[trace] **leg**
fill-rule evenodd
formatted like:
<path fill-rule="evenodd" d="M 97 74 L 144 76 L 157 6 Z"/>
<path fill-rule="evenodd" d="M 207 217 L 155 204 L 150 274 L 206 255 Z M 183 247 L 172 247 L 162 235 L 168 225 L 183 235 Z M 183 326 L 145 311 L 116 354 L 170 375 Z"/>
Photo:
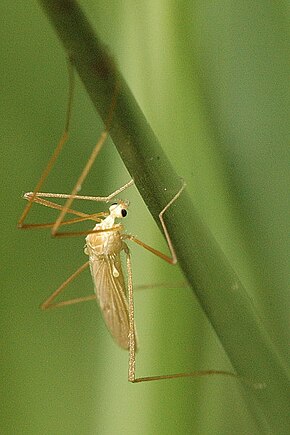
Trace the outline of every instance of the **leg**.
<path fill-rule="evenodd" d="M 35 193 L 31 192 L 26 192 L 23 196 L 26 200 L 35 202 L 44 206 L 62 211 L 64 210 L 64 206 L 55 203 L 42 198 L 60 198 L 62 199 L 71 198 L 71 195 L 65 194 L 44 193 L 38 192 Z M 104 217 L 108 216 L 108 212 L 101 212 L 91 215 L 68 208 L 65 213 L 73 214 L 80 217 L 77 219 L 73 219 L 61 222 L 59 226 L 77 223 L 87 220 L 91 220 L 97 222 L 101 222 Z M 107 196 L 99 197 L 101 196 L 85 196 L 75 195 L 74 199 L 97 201 L 98 202 L 108 202 L 117 196 L 118 194 L 134 184 L 134 180 L 131 180 Z M 53 228 L 56 222 L 50 223 L 22 224 L 20 228 L 22 229 L 49 228 Z M 77 232 L 58 232 L 54 235 L 57 237 L 64 237 L 91 234 L 90 233 L 97 231 L 79 231 Z"/>
<path fill-rule="evenodd" d="M 124 239 L 128 239 L 133 241 L 147 250 L 166 261 L 170 264 L 177 264 L 177 259 L 176 254 L 172 243 L 163 217 L 164 214 L 168 209 L 179 197 L 185 188 L 187 184 L 183 181 L 182 187 L 180 189 L 176 194 L 162 210 L 159 214 L 159 218 L 161 223 L 166 240 L 170 251 L 171 257 L 166 255 L 152 247 L 151 247 L 138 239 L 134 236 L 126 233 L 123 237 Z"/>
<path fill-rule="evenodd" d="M 108 216 L 108 212 L 101 212 L 93 214 L 88 214 L 74 210 L 68 208 L 67 213 L 73 214 L 80 217 L 69 220 L 62 221 L 60 225 L 62 226 L 82 222 L 86 220 L 91 220 L 95 222 L 101 222 L 104 217 Z M 59 232 L 54 236 L 61 237 L 65 237 L 74 236 L 85 235 L 93 233 L 111 231 L 109 227 L 108 229 L 94 230 L 85 231 L 69 232 Z M 47 207 L 59 210 L 63 210 L 63 206 L 43 199 L 43 198 L 36 196 L 34 202 L 38 203 Z M 55 224 L 55 222 L 51 223 L 22 224 L 21 229 L 52 228 Z M 32 193 L 26 193 L 24 196 L 25 199 L 32 200 Z M 42 194 L 42 196 L 49 195 L 49 197 L 58 197 L 63 194 Z M 104 197 L 93 197 L 96 199 Z M 126 185 L 131 185 L 132 183 L 130 182 Z M 118 188 L 117 192 L 120 190 Z"/>
<path fill-rule="evenodd" d="M 129 316 L 129 323 L 130 327 L 129 338 L 129 361 L 128 380 L 133 383 L 137 383 L 149 381 L 171 379 L 189 377 L 198 377 L 212 375 L 222 375 L 226 376 L 237 377 L 235 373 L 219 370 L 206 370 L 196 371 L 189 373 L 179 373 L 166 375 L 150 376 L 136 378 L 135 373 L 136 358 L 135 347 L 136 349 L 135 336 L 134 307 L 133 292 L 131 261 L 129 252 L 126 252 L 127 258 L 128 284 L 128 294 Z M 164 208 L 160 213 L 159 216 L 171 254 L 171 258 L 140 241 L 133 236 L 124 236 L 128 238 L 171 264 L 176 264 L 177 260 L 175 252 L 167 229 L 164 221 L 163 216 L 166 211 L 177 199 L 185 188 L 185 183 L 183 183 L 182 187 L 172 199 Z"/>
<path fill-rule="evenodd" d="M 71 117 L 72 105 L 74 89 L 74 71 L 72 63 L 68 59 L 67 66 L 68 64 L 69 86 L 68 99 L 66 116 L 66 120 L 64 130 L 59 142 L 54 151 L 37 184 L 31 196 L 31 200 L 26 206 L 18 222 L 18 227 L 20 228 L 24 227 L 24 222 L 31 208 L 37 193 L 40 189 L 46 179 L 51 171 L 60 153 L 68 139 L 69 124 Z"/>
<path fill-rule="evenodd" d="M 136 370 L 136 352 L 135 331 L 134 308 L 133 290 L 132 273 L 131 260 L 129 251 L 130 250 L 126 251 L 126 257 L 128 280 L 128 294 L 129 316 L 129 358 L 128 377 L 128 381 L 134 383 L 138 383 L 148 381 L 171 379 L 189 377 L 198 377 L 212 375 L 222 375 L 226 376 L 237 377 L 237 375 L 233 373 L 225 371 L 219 370 L 206 370 L 196 371 L 189 373 L 181 373 L 166 375 L 151 376 L 136 378 L 135 374 Z"/>
<path fill-rule="evenodd" d="M 73 200 L 78 199 L 76 200 L 81 200 L 101 202 L 107 202 L 111 201 L 111 199 L 115 198 L 118 194 L 122 192 L 134 184 L 134 182 L 131 178 L 131 180 L 107 196 L 92 196 L 78 195 L 74 195 Z M 51 198 L 70 199 L 72 198 L 72 194 L 60 194 L 48 193 L 36 192 L 35 197 L 36 198 L 32 199 L 33 194 L 32 192 L 28 192 L 24 194 L 24 199 L 28 199 L 27 200 L 41 203 L 41 201 L 37 201 L 36 197 L 37 198 Z M 70 212 L 68 208 L 66 214 Z M 61 208 L 64 209 L 64 207 Z"/>
<path fill-rule="evenodd" d="M 97 222 L 101 222 L 103 217 L 106 217 L 109 213 L 103 212 L 90 215 L 85 213 L 70 209 L 66 212 L 80 217 L 78 218 L 72 219 L 68 221 L 64 221 L 61 225 L 72 224 L 83 221 L 87 220 L 91 220 Z M 34 194 L 31 192 L 28 193 L 24 194 L 24 199 L 40 204 L 44 206 L 58 210 L 62 210 L 63 206 L 50 201 L 48 201 L 38 197 L 38 192 L 32 200 Z M 44 223 L 26 224 L 22 224 L 20 228 L 22 229 L 43 228 L 48 228 L 53 226 L 55 222 L 51 223 Z M 52 193 L 50 197 L 53 195 Z"/>
<path fill-rule="evenodd" d="M 117 82 L 108 115 L 105 125 L 105 128 L 93 150 L 85 166 L 65 204 L 52 229 L 52 234 L 54 237 L 57 233 L 59 227 L 65 216 L 67 212 L 74 200 L 76 195 L 80 190 L 82 185 L 91 169 L 93 164 L 108 136 L 110 127 L 111 127 L 113 116 L 115 109 L 117 98 L 119 91 L 119 82 Z"/>
<path fill-rule="evenodd" d="M 133 291 L 132 272 L 131 261 L 130 254 L 128 248 L 125 250 L 126 254 L 127 275 L 128 277 L 128 295 L 129 317 L 129 354 L 128 377 L 128 382 L 135 382 L 135 361 L 136 347 L 135 336 L 136 338 L 135 332 L 134 309 Z"/>
<path fill-rule="evenodd" d="M 200 377 L 212 375 L 219 375 L 228 376 L 236 378 L 239 376 L 234 373 L 220 370 L 199 370 L 201 371 L 196 371 L 189 373 L 179 373 L 167 375 L 153 376 L 143 377 L 137 378 L 133 381 L 131 382 L 136 383 L 137 383 L 149 381 L 160 380 L 172 379 L 190 377 Z"/>
<path fill-rule="evenodd" d="M 53 302 L 57 297 L 67 286 L 70 283 L 84 270 L 89 266 L 89 262 L 87 262 L 84 264 L 65 281 L 64 281 L 58 289 L 54 291 L 46 301 L 42 303 L 41 308 L 44 310 L 73 304 L 96 299 L 96 295 L 95 294 L 84 297 L 77 298 L 70 300 L 64 301 L 57 303 L 53 303 Z"/>
<path fill-rule="evenodd" d="M 41 176 L 33 192 L 26 193 L 24 197 L 30 201 L 25 208 L 19 220 L 18 225 L 19 228 L 43 228 L 52 227 L 52 235 L 57 235 L 57 229 L 61 224 L 66 213 L 71 213 L 70 206 L 74 199 L 82 199 L 108 202 L 125 189 L 133 184 L 133 180 L 130 181 L 123 186 L 122 187 L 106 197 L 90 197 L 75 195 L 80 189 L 82 184 L 90 170 L 92 165 L 101 149 L 108 135 L 112 120 L 115 108 L 117 96 L 119 92 L 119 82 L 117 82 L 115 91 L 105 126 L 105 128 L 88 161 L 71 194 L 70 195 L 58 194 L 43 194 L 38 192 L 51 171 L 64 145 L 68 139 L 68 133 L 71 116 L 74 86 L 74 71 L 72 63 L 68 60 L 69 84 L 69 92 L 65 127 L 64 132 L 53 154 Z M 40 197 L 62 198 L 68 199 L 67 200 L 64 206 L 59 206 L 58 208 L 61 212 L 59 217 L 53 225 L 49 224 L 24 224 L 24 221 L 28 214 L 32 206 L 33 202 L 42 203 L 42 204 L 53 208 L 57 208 L 40 201 Z M 100 220 L 93 219 L 93 214 L 91 219 L 100 222 Z M 73 214 L 79 214 L 73 211 Z M 85 234 L 84 232 L 80 232 L 80 234 Z"/>

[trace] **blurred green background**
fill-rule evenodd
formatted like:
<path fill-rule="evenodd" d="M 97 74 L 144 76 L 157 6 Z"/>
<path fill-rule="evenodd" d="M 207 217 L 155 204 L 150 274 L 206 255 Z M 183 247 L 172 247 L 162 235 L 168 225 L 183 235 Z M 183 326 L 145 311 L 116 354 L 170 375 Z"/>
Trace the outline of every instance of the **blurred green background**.
<path fill-rule="evenodd" d="M 194 202 L 246 287 L 285 365 L 289 364 L 289 254 L 287 246 L 290 116 L 289 66 L 290 10 L 288 3 L 213 1 L 109 1 L 84 0 L 80 2 L 103 41 L 107 44 L 176 170 L 186 181 Z M 243 401 L 237 382 L 223 377 L 173 380 L 132 385 L 127 382 L 127 354 L 115 345 L 105 327 L 96 303 L 87 303 L 48 312 L 38 310 L 41 302 L 86 260 L 83 251 L 84 239 L 53 240 L 45 230 L 19 232 L 15 226 L 25 204 L 21 197 L 23 192 L 32 190 L 62 132 L 65 115 L 67 88 L 67 72 L 64 52 L 49 22 L 36 1 L 13 3 L 1 0 L 1 144 L 2 203 L 1 266 L 1 434 L 259 434 L 260 430 Z M 231 369 L 230 363 L 190 289 L 161 289 L 157 287 L 135 294 L 136 320 L 140 344 L 137 360 L 137 375 L 142 376 L 181 372 L 210 368 Z M 76 89 L 70 140 L 43 190 L 54 192 L 69 192 L 101 130 L 102 126 L 79 80 Z M 84 194 L 108 194 L 130 178 L 112 144 L 108 141 L 83 189 Z M 134 283 L 180 282 L 178 267 L 170 267 L 138 247 L 132 246 Z M 132 203 L 127 223 L 128 231 L 150 244 L 165 250 L 166 246 L 137 192 L 131 188 L 125 195 Z M 84 272 L 71 288 L 71 295 L 91 294 L 93 288 L 89 272 Z M 53 220 L 53 213 L 36 205 L 30 218 L 33 222 Z M 83 204 L 84 211 L 92 209 Z"/>

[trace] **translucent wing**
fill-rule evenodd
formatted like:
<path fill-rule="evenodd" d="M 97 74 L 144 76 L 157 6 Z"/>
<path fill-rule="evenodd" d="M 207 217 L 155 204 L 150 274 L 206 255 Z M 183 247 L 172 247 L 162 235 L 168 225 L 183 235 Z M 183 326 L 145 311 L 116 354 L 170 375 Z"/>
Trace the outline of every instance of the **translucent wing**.
<path fill-rule="evenodd" d="M 112 255 L 104 255 L 103 258 L 94 259 L 90 258 L 90 267 L 98 302 L 101 309 L 104 320 L 111 334 L 118 345 L 127 350 L 129 346 L 128 336 L 129 332 L 129 323 L 128 304 L 126 296 L 126 287 L 119 254 Z"/>

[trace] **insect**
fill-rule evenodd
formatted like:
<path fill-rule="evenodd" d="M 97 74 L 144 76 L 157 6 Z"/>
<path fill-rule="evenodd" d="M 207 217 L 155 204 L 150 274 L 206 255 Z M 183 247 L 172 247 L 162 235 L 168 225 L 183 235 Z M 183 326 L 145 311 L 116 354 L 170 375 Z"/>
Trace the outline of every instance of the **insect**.
<path fill-rule="evenodd" d="M 111 334 L 119 346 L 129 351 L 128 380 L 133 383 L 147 381 L 176 378 L 222 374 L 222 375 L 235 376 L 232 372 L 217 370 L 206 370 L 187 373 L 141 377 L 136 377 L 135 367 L 137 344 L 137 337 L 134 319 L 134 310 L 131 255 L 126 240 L 132 241 L 171 264 L 176 264 L 177 258 L 163 217 L 166 212 L 178 199 L 185 188 L 184 181 L 180 188 L 165 207 L 158 214 L 170 252 L 171 256 L 166 255 L 141 241 L 134 236 L 124 232 L 124 226 L 120 223 L 115 223 L 117 219 L 123 220 L 127 216 L 129 202 L 118 199 L 109 207 L 109 211 L 93 214 L 87 214 L 70 208 L 74 200 L 87 200 L 108 203 L 133 184 L 133 179 L 108 196 L 85 196 L 77 194 L 82 184 L 89 172 L 108 135 L 114 111 L 118 86 L 112 101 L 104 131 L 100 137 L 89 158 L 71 193 L 67 194 L 41 193 L 40 189 L 51 170 L 68 137 L 68 130 L 71 111 L 71 105 L 73 90 L 73 76 L 72 67 L 69 68 L 70 83 L 66 125 L 64 132 L 34 191 L 26 193 L 24 197 L 28 203 L 17 225 L 21 228 L 51 228 L 52 235 L 59 237 L 78 235 L 86 235 L 85 253 L 90 259 L 75 272 L 42 304 L 42 308 L 46 309 L 68 305 L 89 300 L 97 300 L 99 304 L 104 320 Z M 90 267 L 95 293 L 88 296 L 60 302 L 54 302 L 59 295 L 86 267 Z M 61 211 L 55 222 L 42 224 L 24 224 L 33 202 Z M 95 227 L 90 231 L 64 232 L 58 231 L 61 226 L 73 224 L 88 220 L 95 221 Z M 127 289 L 120 257 L 124 253 L 126 259 Z M 50 200 L 53 199 L 66 199 L 64 206 Z M 63 220 L 67 214 L 77 216 L 68 220 Z"/>

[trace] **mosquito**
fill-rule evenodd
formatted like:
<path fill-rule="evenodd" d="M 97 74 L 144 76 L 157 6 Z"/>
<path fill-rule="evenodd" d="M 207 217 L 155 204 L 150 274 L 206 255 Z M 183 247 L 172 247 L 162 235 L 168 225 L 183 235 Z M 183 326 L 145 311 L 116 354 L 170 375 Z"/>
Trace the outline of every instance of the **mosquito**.
<path fill-rule="evenodd" d="M 91 300 L 97 300 L 107 327 L 117 344 L 122 348 L 129 351 L 128 380 L 133 383 L 156 380 L 213 375 L 237 376 L 234 373 L 220 370 L 204 370 L 187 373 L 180 373 L 165 375 L 137 377 L 135 367 L 137 346 L 137 336 L 134 317 L 134 308 L 131 254 L 126 241 L 132 241 L 172 265 L 177 264 L 177 257 L 164 220 L 164 215 L 169 208 L 174 205 L 186 187 L 185 182 L 168 203 L 159 213 L 159 218 L 170 253 L 170 257 L 138 239 L 134 235 L 125 233 L 123 224 L 114 222 L 125 218 L 128 212 L 129 202 L 118 199 L 111 204 L 108 211 L 94 214 L 88 214 L 72 209 L 71 205 L 74 200 L 84 200 L 108 203 L 135 183 L 131 180 L 107 196 L 90 196 L 78 195 L 81 186 L 88 174 L 108 135 L 113 116 L 120 84 L 117 84 L 105 124 L 105 128 L 93 150 L 71 193 L 70 194 L 44 193 L 39 191 L 49 174 L 68 138 L 68 134 L 74 85 L 73 67 L 69 62 L 69 93 L 65 128 L 62 136 L 39 180 L 33 192 L 25 193 L 23 197 L 28 203 L 18 223 L 18 227 L 26 229 L 37 228 L 50 228 L 53 236 L 60 237 L 86 235 L 86 243 L 84 252 L 90 259 L 86 262 L 55 290 L 41 306 L 44 310 L 78 303 Z M 56 299 L 65 288 L 82 272 L 89 267 L 94 285 L 94 293 L 88 296 L 57 302 Z M 30 224 L 24 222 L 34 202 L 61 212 L 55 222 Z M 59 228 L 65 225 L 70 225 L 88 220 L 94 221 L 95 225 L 91 231 L 61 232 Z M 121 254 L 125 254 L 126 262 L 127 286 L 121 263 Z M 64 206 L 51 200 L 51 199 L 66 199 Z M 67 214 L 77 216 L 68 220 L 63 220 Z"/>

